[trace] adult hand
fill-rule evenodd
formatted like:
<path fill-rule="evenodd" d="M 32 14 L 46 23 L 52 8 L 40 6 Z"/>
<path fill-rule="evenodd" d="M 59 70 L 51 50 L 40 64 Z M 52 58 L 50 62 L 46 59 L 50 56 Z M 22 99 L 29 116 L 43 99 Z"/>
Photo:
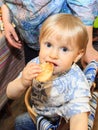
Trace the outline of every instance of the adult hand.
<path fill-rule="evenodd" d="M 11 23 L 7 22 L 5 25 L 4 23 L 5 35 L 10 45 L 18 49 L 21 49 L 22 45 L 20 40 L 16 32 L 14 27 Z"/>

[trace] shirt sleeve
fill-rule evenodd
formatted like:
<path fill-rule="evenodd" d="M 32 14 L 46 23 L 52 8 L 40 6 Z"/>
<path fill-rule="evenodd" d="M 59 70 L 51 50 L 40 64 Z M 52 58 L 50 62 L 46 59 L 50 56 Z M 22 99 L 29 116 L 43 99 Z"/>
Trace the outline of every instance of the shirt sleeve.
<path fill-rule="evenodd" d="M 89 97 L 85 97 L 83 98 L 79 98 L 72 100 L 67 104 L 66 104 L 61 107 L 60 108 L 61 116 L 62 114 L 66 121 L 67 121 L 73 116 L 77 114 L 84 113 L 82 112 L 86 112 L 90 113 L 90 108 L 89 99 L 90 101 Z"/>
<path fill-rule="evenodd" d="M 91 61 L 86 67 L 84 70 L 84 73 L 87 79 L 90 86 L 90 88 L 91 88 L 95 80 L 97 73 L 98 66 L 98 62 L 94 61 Z"/>
<path fill-rule="evenodd" d="M 68 3 L 67 3 L 70 9 L 72 14 L 79 17 L 85 25 L 92 26 L 95 18 L 98 14 L 98 1 L 96 0 L 68 0 Z"/>

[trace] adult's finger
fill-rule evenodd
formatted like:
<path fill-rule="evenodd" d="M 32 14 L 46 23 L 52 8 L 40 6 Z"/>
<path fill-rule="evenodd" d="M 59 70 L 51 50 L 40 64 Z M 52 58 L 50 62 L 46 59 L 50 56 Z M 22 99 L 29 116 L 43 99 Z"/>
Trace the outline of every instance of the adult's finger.
<path fill-rule="evenodd" d="M 17 40 L 17 37 L 16 40 L 13 36 L 13 35 L 10 34 L 7 38 L 8 41 L 10 45 L 18 49 L 21 49 L 22 46 L 21 41 Z"/>

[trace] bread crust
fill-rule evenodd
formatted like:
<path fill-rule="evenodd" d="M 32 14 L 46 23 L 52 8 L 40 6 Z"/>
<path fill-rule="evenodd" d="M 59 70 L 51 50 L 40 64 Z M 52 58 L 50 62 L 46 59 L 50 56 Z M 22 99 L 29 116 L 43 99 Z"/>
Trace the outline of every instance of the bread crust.
<path fill-rule="evenodd" d="M 44 62 L 43 64 L 40 64 L 41 69 L 42 67 L 42 71 L 36 78 L 36 80 L 40 82 L 46 82 L 47 81 L 52 77 L 54 65 L 53 64 L 48 62 Z"/>

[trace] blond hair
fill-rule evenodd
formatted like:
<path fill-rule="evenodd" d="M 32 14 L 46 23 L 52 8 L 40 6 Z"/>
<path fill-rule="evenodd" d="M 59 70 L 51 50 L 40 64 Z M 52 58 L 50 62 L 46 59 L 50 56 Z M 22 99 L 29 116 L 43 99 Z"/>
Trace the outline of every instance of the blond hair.
<path fill-rule="evenodd" d="M 62 39 L 69 44 L 73 44 L 73 43 L 77 45 L 78 48 L 79 46 L 79 49 L 84 49 L 85 51 L 87 44 L 88 40 L 88 36 L 87 31 L 85 26 L 80 19 L 76 17 L 71 15 L 72 14 L 67 14 L 59 13 L 61 14 L 56 14 L 51 16 L 44 22 L 40 31 L 39 41 L 41 42 L 43 39 L 51 36 L 55 34 L 56 34 Z"/>

